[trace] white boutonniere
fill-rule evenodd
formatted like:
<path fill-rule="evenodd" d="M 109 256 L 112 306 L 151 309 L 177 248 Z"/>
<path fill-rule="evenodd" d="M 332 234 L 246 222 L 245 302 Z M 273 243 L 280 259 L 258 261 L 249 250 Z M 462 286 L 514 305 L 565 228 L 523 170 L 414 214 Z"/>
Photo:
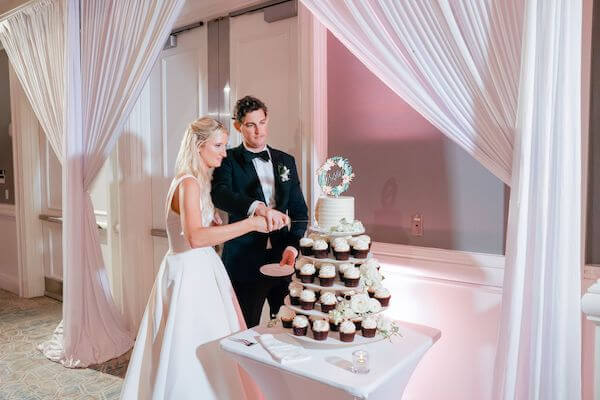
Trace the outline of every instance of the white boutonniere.
<path fill-rule="evenodd" d="M 281 164 L 278 167 L 278 171 L 282 182 L 286 182 L 289 181 L 290 177 L 289 178 L 290 171 L 285 165 Z"/>

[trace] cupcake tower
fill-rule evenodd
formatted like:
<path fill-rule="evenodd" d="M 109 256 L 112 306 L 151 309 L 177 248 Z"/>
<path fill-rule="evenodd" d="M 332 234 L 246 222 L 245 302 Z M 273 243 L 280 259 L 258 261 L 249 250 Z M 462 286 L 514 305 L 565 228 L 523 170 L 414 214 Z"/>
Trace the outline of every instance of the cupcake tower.
<path fill-rule="evenodd" d="M 377 322 L 375 315 L 389 305 L 390 293 L 380 284 L 382 278 L 378 271 L 379 267 L 377 260 L 369 255 L 371 240 L 367 235 L 348 235 L 313 233 L 300 241 L 301 255 L 296 263 L 296 273 L 289 287 L 289 296 L 279 315 L 284 328 L 291 328 L 294 335 L 300 336 L 309 335 L 309 329 L 314 340 L 325 340 L 330 336 L 338 339 L 343 342 L 353 342 L 357 331 L 366 338 L 375 337 Z M 364 312 L 357 314 L 351 311 L 351 306 Z M 331 331 L 336 332 L 336 336 L 332 336 Z"/>

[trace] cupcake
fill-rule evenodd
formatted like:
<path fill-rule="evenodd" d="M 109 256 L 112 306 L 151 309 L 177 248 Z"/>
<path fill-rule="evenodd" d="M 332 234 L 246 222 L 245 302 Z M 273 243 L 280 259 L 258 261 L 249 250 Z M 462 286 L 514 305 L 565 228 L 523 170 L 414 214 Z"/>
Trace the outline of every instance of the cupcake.
<path fill-rule="evenodd" d="M 310 256 L 314 253 L 312 248 L 314 243 L 313 239 L 304 237 L 306 238 L 301 238 L 299 243 L 301 254 L 306 256 Z"/>
<path fill-rule="evenodd" d="M 339 331 L 340 323 L 335 323 L 333 319 L 330 318 L 329 320 L 330 328 L 331 331 L 335 331 L 335 332 Z"/>
<path fill-rule="evenodd" d="M 354 242 L 353 248 L 354 252 L 354 257 L 360 259 L 366 259 L 368 255 L 369 249 L 369 245 L 370 244 L 365 241 L 358 239 Z"/>
<path fill-rule="evenodd" d="M 296 261 L 295 266 L 295 276 L 298 278 L 300 278 L 300 271 L 302 266 L 310 262 L 303 258 L 300 258 Z"/>
<path fill-rule="evenodd" d="M 296 313 L 292 310 L 289 308 L 285 306 L 281 306 L 279 312 L 278 311 L 278 316 L 281 321 L 284 328 L 292 328 L 292 323 L 295 317 L 296 317 Z"/>
<path fill-rule="evenodd" d="M 345 286 L 350 287 L 357 287 L 359 283 L 360 276 L 360 272 L 358 268 L 352 267 L 354 268 L 348 268 L 344 273 L 344 278 Z"/>
<path fill-rule="evenodd" d="M 309 289 L 305 289 L 301 292 L 300 299 L 300 304 L 303 310 L 310 310 L 314 309 L 315 301 L 316 303 L 316 297 L 315 292 Z"/>
<path fill-rule="evenodd" d="M 331 246 L 334 248 L 339 245 L 346 244 L 348 244 L 348 242 L 346 238 L 338 237 L 334 239 L 333 239 L 331 243 Z"/>
<path fill-rule="evenodd" d="M 357 330 L 361 330 L 362 320 L 362 318 L 360 317 L 358 318 L 354 318 L 350 320 L 355 324 L 356 331 Z"/>
<path fill-rule="evenodd" d="M 353 342 L 356 331 L 356 328 L 353 322 L 348 320 L 346 320 L 341 323 L 339 327 L 339 332 L 340 340 L 343 342 Z"/>
<path fill-rule="evenodd" d="M 355 266 L 351 263 L 343 263 L 338 265 L 338 269 L 340 276 L 340 277 L 343 281 L 345 271 L 350 268 L 352 268 Z"/>
<path fill-rule="evenodd" d="M 335 308 L 337 301 L 335 294 L 331 292 L 324 292 L 320 297 L 319 301 L 320 301 L 321 312 L 327 313 Z"/>
<path fill-rule="evenodd" d="M 371 240 L 370 236 L 366 235 L 361 235 L 357 237 L 357 240 L 361 240 L 367 242 L 368 244 L 368 248 L 370 251 L 371 247 Z"/>
<path fill-rule="evenodd" d="M 385 287 L 381 287 L 376 290 L 374 294 L 374 298 L 378 300 L 382 307 L 388 307 L 391 296 L 390 292 Z"/>
<path fill-rule="evenodd" d="M 301 267 L 300 274 L 300 278 L 302 283 L 312 283 L 314 280 L 315 275 L 316 271 L 315 266 L 312 264 L 305 264 Z"/>
<path fill-rule="evenodd" d="M 377 322 L 375 318 L 371 316 L 367 316 L 369 317 L 365 317 L 362 321 L 362 326 L 361 328 L 363 337 L 371 338 L 375 336 L 376 332 L 377 324 Z"/>
<path fill-rule="evenodd" d="M 368 296 L 371 298 L 375 297 L 374 296 L 375 290 L 376 292 L 377 287 L 368 287 L 367 290 Z"/>
<path fill-rule="evenodd" d="M 340 242 L 335 245 L 335 246 L 333 251 L 334 255 L 337 260 L 342 260 L 344 261 L 349 259 L 350 257 L 350 247 L 347 242 Z"/>
<path fill-rule="evenodd" d="M 329 328 L 329 322 L 325 320 L 321 319 L 320 319 L 313 321 L 312 328 L 313 336 L 315 340 L 320 340 L 318 341 L 326 340 L 328 336 Z"/>
<path fill-rule="evenodd" d="M 323 286 L 327 287 L 332 286 L 335 278 L 336 273 L 335 270 L 335 266 L 331 264 L 322 264 L 319 270 L 319 277 L 320 285 Z"/>
<path fill-rule="evenodd" d="M 304 336 L 307 334 L 308 320 L 306 316 L 301 315 L 297 315 L 293 320 L 292 325 L 293 330 L 293 334 L 296 336 Z"/>
<path fill-rule="evenodd" d="M 298 282 L 291 282 L 288 287 L 289 289 L 290 301 L 291 305 L 300 305 L 300 296 L 303 289 L 303 285 Z"/>
<path fill-rule="evenodd" d="M 312 248 L 314 257 L 321 259 L 323 258 L 327 258 L 328 256 L 328 245 L 326 241 L 324 240 L 315 240 Z"/>

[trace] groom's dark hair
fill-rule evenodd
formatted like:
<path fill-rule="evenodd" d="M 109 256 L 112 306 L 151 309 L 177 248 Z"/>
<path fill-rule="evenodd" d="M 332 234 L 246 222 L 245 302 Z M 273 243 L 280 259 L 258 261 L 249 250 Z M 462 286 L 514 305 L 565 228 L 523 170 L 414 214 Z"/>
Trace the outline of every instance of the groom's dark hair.
<path fill-rule="evenodd" d="M 262 109 L 266 117 L 267 113 L 267 108 L 265 104 L 260 100 L 252 96 L 248 95 L 238 100 L 235 106 L 234 111 L 234 119 L 241 123 L 246 114 L 257 110 Z"/>

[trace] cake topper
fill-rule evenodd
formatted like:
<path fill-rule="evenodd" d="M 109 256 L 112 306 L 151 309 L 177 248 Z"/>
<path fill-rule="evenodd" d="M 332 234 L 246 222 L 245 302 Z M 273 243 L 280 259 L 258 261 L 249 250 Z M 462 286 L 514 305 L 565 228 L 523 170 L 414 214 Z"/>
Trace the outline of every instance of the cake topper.
<path fill-rule="evenodd" d="M 327 159 L 325 163 L 317 170 L 318 182 L 322 190 L 326 195 L 338 197 L 343 193 L 348 190 L 349 186 L 355 175 L 352 171 L 352 168 L 347 159 L 339 156 L 334 156 L 334 157 Z"/>

